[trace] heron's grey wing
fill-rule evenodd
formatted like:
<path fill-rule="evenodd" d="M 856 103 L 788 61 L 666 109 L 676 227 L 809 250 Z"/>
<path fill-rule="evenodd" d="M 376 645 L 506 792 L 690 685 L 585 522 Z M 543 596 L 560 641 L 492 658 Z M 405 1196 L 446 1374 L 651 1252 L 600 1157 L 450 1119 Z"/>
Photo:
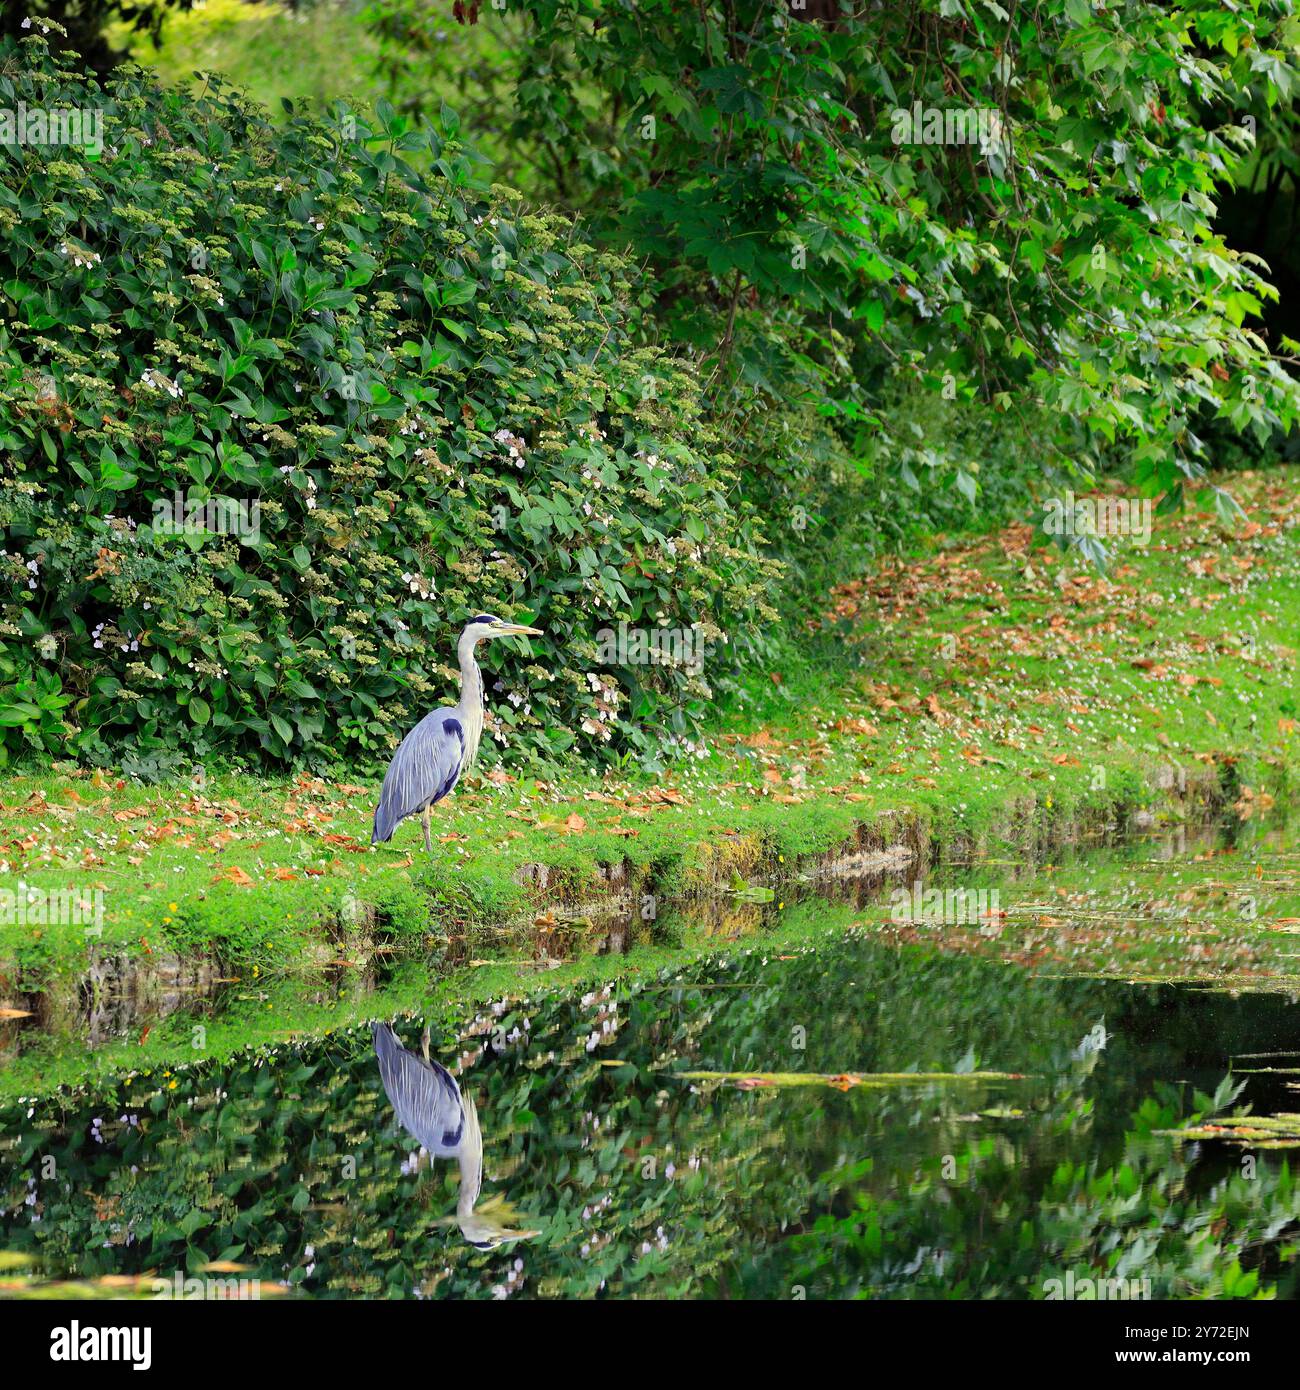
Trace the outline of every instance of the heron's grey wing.
<path fill-rule="evenodd" d="M 426 716 L 404 738 L 396 751 L 385 776 L 375 817 L 372 842 L 387 841 L 400 821 L 448 795 L 459 777 L 465 758 L 465 734 L 456 708 L 441 708 Z"/>
<path fill-rule="evenodd" d="M 458 1085 L 449 1072 L 436 1062 L 426 1062 L 402 1046 L 389 1024 L 373 1023 L 372 1034 L 384 1089 L 402 1126 L 431 1154 L 447 1156 L 459 1149 L 466 1120 L 465 1111 Z"/>

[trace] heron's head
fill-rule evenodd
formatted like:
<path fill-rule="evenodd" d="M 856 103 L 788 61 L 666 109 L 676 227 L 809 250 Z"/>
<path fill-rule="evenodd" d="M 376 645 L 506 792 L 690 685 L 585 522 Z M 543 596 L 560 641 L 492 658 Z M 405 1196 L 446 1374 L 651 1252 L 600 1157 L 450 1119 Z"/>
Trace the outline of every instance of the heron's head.
<path fill-rule="evenodd" d="M 541 630 L 516 623 L 509 622 L 490 614 L 480 614 L 469 619 L 463 628 L 462 639 L 469 636 L 474 643 L 485 639 L 510 636 L 525 635 L 531 636 L 542 635 Z"/>
<path fill-rule="evenodd" d="M 538 1230 L 521 1228 L 515 1224 L 518 1216 L 513 1208 L 500 1194 L 484 1200 L 475 1210 L 466 1215 L 458 1215 L 456 1219 L 464 1240 L 478 1249 L 491 1250 L 512 1242 L 531 1239 L 542 1233 Z"/>

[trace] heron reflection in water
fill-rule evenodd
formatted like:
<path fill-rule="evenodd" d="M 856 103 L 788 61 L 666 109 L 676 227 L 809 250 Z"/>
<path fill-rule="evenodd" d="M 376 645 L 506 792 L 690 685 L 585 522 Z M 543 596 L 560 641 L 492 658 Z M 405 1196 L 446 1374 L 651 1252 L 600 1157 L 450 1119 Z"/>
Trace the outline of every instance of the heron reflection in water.
<path fill-rule="evenodd" d="M 403 1046 L 389 1024 L 374 1022 L 371 1029 L 383 1087 L 403 1128 L 433 1157 L 455 1157 L 461 1173 L 455 1220 L 467 1242 L 479 1249 L 490 1250 L 509 1242 L 536 1237 L 540 1231 L 514 1228 L 510 1223 L 514 1212 L 500 1195 L 487 1199 L 475 1210 L 482 1179 L 482 1137 L 476 1108 L 472 1097 L 462 1093 L 455 1078 L 429 1055 L 429 1030 L 425 1028 L 422 1038 L 422 1059 Z"/>

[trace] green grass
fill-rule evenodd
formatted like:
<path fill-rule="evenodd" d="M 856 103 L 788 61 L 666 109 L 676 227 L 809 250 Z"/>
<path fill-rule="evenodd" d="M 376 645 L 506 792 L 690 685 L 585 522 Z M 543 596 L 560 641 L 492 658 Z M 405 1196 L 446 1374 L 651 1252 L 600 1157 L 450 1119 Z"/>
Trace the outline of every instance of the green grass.
<path fill-rule="evenodd" d="M 491 158 L 503 158 L 501 109 L 509 99 L 502 42 L 510 42 L 501 14 L 487 8 L 475 26 L 457 24 L 448 5 L 418 15 L 429 47 L 423 51 L 399 36 L 382 41 L 368 22 L 368 0 L 304 0 L 295 11 L 269 0 L 199 0 L 191 10 L 166 12 L 158 46 L 148 34 L 134 32 L 123 20 L 107 26 L 108 41 L 167 85 L 201 90 L 214 74 L 277 116 L 284 112 L 283 101 L 324 106 L 341 98 L 366 111 L 382 98 L 404 110 L 417 108 L 436 115 L 444 101 L 473 124 L 476 147 Z M 501 178 L 528 180 L 528 169 L 501 167 Z"/>
<path fill-rule="evenodd" d="M 1292 788 L 1298 751 L 1295 633 L 1300 630 L 1296 468 L 1233 479 L 1252 522 L 1236 536 L 1196 507 L 1159 523 L 1150 549 L 1122 553 L 1109 579 L 1026 548 L 1027 531 L 1016 526 L 972 542 L 943 539 L 829 595 L 822 645 L 833 644 L 838 663 L 798 663 L 756 676 L 753 691 L 709 737 L 706 756 L 686 758 L 662 778 L 564 773 L 549 782 L 471 777 L 435 813 L 435 854 L 423 855 L 418 822 L 405 822 L 389 846 L 368 846 L 375 784 L 216 776 L 203 787 L 147 786 L 66 766 L 0 781 L 0 884 L 103 895 L 103 929 L 95 944 L 137 953 L 214 951 L 225 961 L 267 969 L 316 964 L 337 951 L 329 932 L 348 896 L 379 906 L 383 928 L 395 937 L 444 939 L 549 901 L 601 892 L 600 867 L 627 864 L 636 890 L 668 894 L 791 869 L 799 856 L 836 848 L 863 822 L 888 832 L 917 817 L 946 846 L 1003 838 L 1033 839 L 1080 818 L 1095 822 L 1159 803 L 1172 815 L 1200 819 L 1221 794 L 1257 819 Z M 0 926 L 0 961 L 12 987 L 34 972 L 81 968 L 89 940 L 84 925 Z M 546 888 L 521 880 L 522 865 L 547 865 Z"/>
<path fill-rule="evenodd" d="M 371 100 L 376 90 L 375 64 L 379 47 L 359 20 L 364 6 L 350 3 L 306 4 L 296 13 L 274 4 L 251 4 L 244 0 L 200 0 L 192 10 L 169 12 L 164 19 L 160 45 L 156 48 L 148 35 L 135 33 L 121 20 L 106 29 L 109 42 L 128 53 L 133 60 L 152 69 L 163 83 L 177 86 L 200 85 L 195 72 L 215 72 L 273 111 L 281 111 L 281 98 L 327 102 L 345 94 Z"/>

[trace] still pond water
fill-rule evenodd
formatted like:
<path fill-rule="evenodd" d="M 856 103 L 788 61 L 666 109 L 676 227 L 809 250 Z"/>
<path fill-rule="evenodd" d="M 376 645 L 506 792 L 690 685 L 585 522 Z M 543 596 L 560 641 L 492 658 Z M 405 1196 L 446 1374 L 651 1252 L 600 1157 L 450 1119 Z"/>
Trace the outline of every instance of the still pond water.
<path fill-rule="evenodd" d="M 367 1019 L 389 1017 L 382 988 L 329 1034 L 111 1081 L 106 1087 L 0 1105 L 0 1241 L 10 1293 L 73 1278 L 107 1294 L 289 1297 L 1178 1298 L 1229 1293 L 1293 1296 L 1300 1203 L 1286 1163 L 1300 1116 L 1300 1012 L 1285 960 L 1252 944 L 1272 921 L 1286 922 L 1297 879 L 1294 835 L 1159 854 L 1142 842 L 1047 877 L 1042 866 L 1002 866 L 1005 909 L 992 924 L 956 924 L 928 939 L 889 920 L 889 885 L 874 884 L 847 908 L 842 895 L 762 908 L 737 940 L 570 992 L 530 982 L 528 991 L 458 1014 L 431 1016 L 431 1055 L 455 1072 L 481 1123 L 484 1178 L 475 1211 L 493 1229 L 534 1233 L 487 1250 L 468 1243 L 455 1221 L 460 1177 L 455 1157 L 422 1158 L 385 1092 Z M 1156 983 L 1157 942 L 1202 942 L 1200 983 Z M 1259 1134 L 1220 1129 L 1173 1135 L 1210 1111 L 1231 1115 L 1268 1116 Z M 418 1058 L 422 1018 L 395 1017 L 396 1037 Z M 1254 883 L 1257 900 L 1245 925 L 1221 910 Z M 1127 979 L 1111 978 L 1115 957 L 1142 960 Z"/>

